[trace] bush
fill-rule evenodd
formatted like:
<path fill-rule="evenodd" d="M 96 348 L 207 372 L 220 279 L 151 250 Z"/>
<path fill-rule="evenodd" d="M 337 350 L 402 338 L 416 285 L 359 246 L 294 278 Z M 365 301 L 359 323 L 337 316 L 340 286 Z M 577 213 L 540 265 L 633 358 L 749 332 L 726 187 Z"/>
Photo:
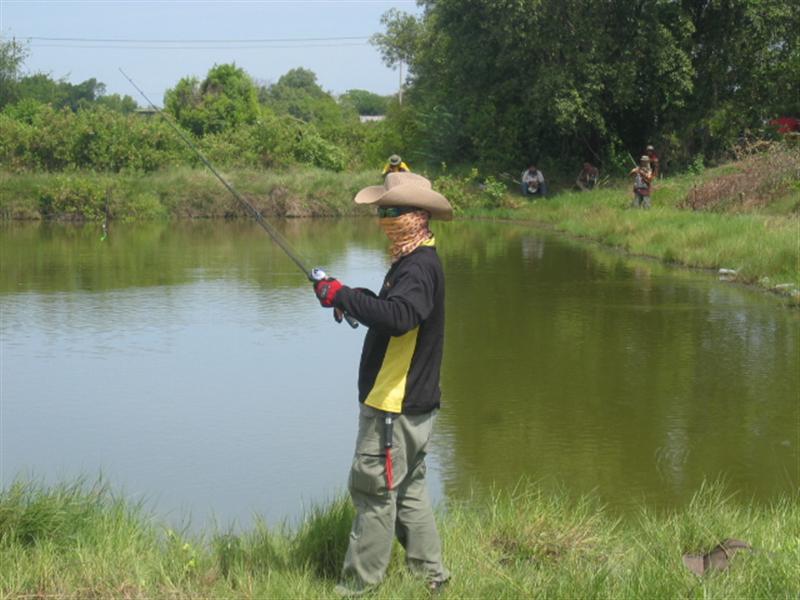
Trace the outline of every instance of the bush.
<path fill-rule="evenodd" d="M 84 168 L 116 172 L 123 170 L 150 171 L 181 162 L 190 162 L 195 160 L 173 130 L 160 119 L 152 119 L 133 114 L 126 115 L 101 106 L 74 112 L 67 108 L 57 111 L 49 106 L 28 104 L 9 108 L 0 115 L 0 161 L 14 171 L 38 169 L 52 171 L 71 170 Z"/>
<path fill-rule="evenodd" d="M 74 112 L 69 109 L 55 110 L 48 105 L 25 102 L 7 108 L 0 116 L 0 162 L 8 169 L 16 172 L 30 170 L 62 171 L 84 169 L 111 172 L 129 171 L 148 172 L 177 165 L 197 166 L 201 161 L 162 117 L 120 113 L 99 105 Z M 355 166 L 365 138 L 364 130 L 358 124 L 352 132 L 338 131 L 338 143 L 323 135 L 317 127 L 286 117 L 277 117 L 265 108 L 257 122 L 228 128 L 196 139 L 189 132 L 184 133 L 216 167 L 260 167 L 287 166 L 300 163 L 340 172 L 350 163 Z"/>
<path fill-rule="evenodd" d="M 72 220 L 99 220 L 105 216 L 105 202 L 108 192 L 102 180 L 92 177 L 72 175 L 62 175 L 50 182 L 41 190 L 39 198 L 39 209 L 44 218 L 62 218 Z"/>
<path fill-rule="evenodd" d="M 436 177 L 433 183 L 433 187 L 447 198 L 453 207 L 455 214 L 469 210 L 505 207 L 513 206 L 514 202 L 509 202 L 508 192 L 506 184 L 492 176 L 487 176 L 481 183 L 479 170 L 473 167 L 467 174 L 460 176 L 447 172 L 447 166 L 443 163 L 442 174 Z"/>
<path fill-rule="evenodd" d="M 161 202 L 159 198 L 155 193 L 149 192 L 144 192 L 133 197 L 126 203 L 123 214 L 115 215 L 120 217 L 124 220 L 129 220 L 133 219 L 140 220 L 152 220 L 166 218 L 169 216 L 168 210 Z"/>
<path fill-rule="evenodd" d="M 491 207 L 499 207 L 501 206 L 506 195 L 507 189 L 506 185 L 492 176 L 486 178 L 483 184 L 483 191 Z"/>
<path fill-rule="evenodd" d="M 309 127 L 300 132 L 298 138 L 293 147 L 293 155 L 300 162 L 310 164 L 322 168 L 335 171 L 343 171 L 347 162 L 344 152 L 337 146 L 321 137 L 313 128 Z"/>

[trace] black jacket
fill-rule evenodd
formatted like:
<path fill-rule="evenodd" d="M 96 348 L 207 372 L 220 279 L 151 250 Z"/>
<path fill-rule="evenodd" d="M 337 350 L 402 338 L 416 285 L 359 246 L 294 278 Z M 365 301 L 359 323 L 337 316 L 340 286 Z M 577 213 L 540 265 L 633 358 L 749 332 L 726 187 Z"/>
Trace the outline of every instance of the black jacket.
<path fill-rule="evenodd" d="M 444 273 L 435 248 L 431 246 L 420 246 L 410 254 L 394 263 L 385 277 L 383 285 L 377 297 L 369 291 L 343 287 L 335 297 L 334 305 L 346 311 L 369 328 L 364 341 L 359 372 L 359 401 L 383 411 L 410 414 L 427 413 L 439 407 L 441 394 L 439 385 L 444 333 Z"/>

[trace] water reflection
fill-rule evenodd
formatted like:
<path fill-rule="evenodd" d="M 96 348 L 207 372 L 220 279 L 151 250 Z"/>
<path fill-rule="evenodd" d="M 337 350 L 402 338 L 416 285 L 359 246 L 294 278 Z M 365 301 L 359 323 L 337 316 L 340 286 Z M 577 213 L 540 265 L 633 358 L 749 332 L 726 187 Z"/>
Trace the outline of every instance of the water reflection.
<path fill-rule="evenodd" d="M 669 506 L 682 502 L 707 478 L 723 477 L 745 495 L 767 498 L 779 490 L 794 489 L 798 481 L 796 437 L 798 418 L 798 318 L 743 290 L 717 285 L 704 276 L 670 271 L 650 261 L 634 260 L 549 238 L 524 236 L 516 243 L 511 239 L 501 261 L 473 259 L 471 272 L 449 280 L 449 295 L 469 296 L 468 303 L 448 305 L 450 324 L 455 319 L 460 325 L 448 328 L 445 389 L 450 409 L 441 418 L 450 431 L 445 474 L 449 494 L 460 494 L 493 481 L 510 486 L 522 475 L 569 486 L 573 490 L 599 492 L 605 500 L 622 511 L 644 497 L 653 505 Z M 775 453 L 779 443 L 791 451 Z"/>
<path fill-rule="evenodd" d="M 116 226 L 106 243 L 92 226 L 4 225 L 0 234 L 0 296 L 2 348 L 2 484 L 26 470 L 51 479 L 102 470 L 132 494 L 153 498 L 165 512 L 248 522 L 254 511 L 273 519 L 299 514 L 302 503 L 321 499 L 343 488 L 354 440 L 356 372 L 363 331 L 334 325 L 329 313 L 318 308 L 303 277 L 253 223 L 201 223 Z M 443 378 L 444 408 L 440 415 L 431 468 L 438 498 L 515 484 L 523 475 L 576 493 L 593 491 L 622 513 L 641 498 L 658 507 L 684 503 L 705 478 L 723 477 L 746 498 L 767 499 L 798 486 L 799 377 L 798 316 L 767 297 L 696 274 L 570 242 L 520 226 L 494 223 L 450 223 L 435 225 L 448 281 L 448 320 Z M 348 283 L 377 289 L 386 267 L 385 241 L 373 221 L 297 221 L 280 224 L 282 232 L 310 265 L 319 264 Z"/>

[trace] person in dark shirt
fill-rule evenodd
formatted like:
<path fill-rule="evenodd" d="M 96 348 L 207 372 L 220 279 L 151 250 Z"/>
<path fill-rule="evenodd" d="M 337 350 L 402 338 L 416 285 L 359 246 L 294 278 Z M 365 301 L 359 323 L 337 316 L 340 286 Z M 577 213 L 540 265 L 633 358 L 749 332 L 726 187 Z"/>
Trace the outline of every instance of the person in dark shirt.
<path fill-rule="evenodd" d="M 433 190 L 425 177 L 406 172 L 388 173 L 382 186 L 371 186 L 359 191 L 354 202 L 377 206 L 380 225 L 390 240 L 391 265 L 378 294 L 359 288 L 350 288 L 329 277 L 313 285 L 322 307 L 333 308 L 337 322 L 346 313 L 368 327 L 362 351 L 358 381 L 360 409 L 358 437 L 348 485 L 356 511 L 338 593 L 346 595 L 361 593 L 381 583 L 388 566 L 395 534 L 406 552 L 406 563 L 412 571 L 424 577 L 430 589 L 436 590 L 450 578 L 442 560 L 441 544 L 425 482 L 425 458 L 441 396 L 439 383 L 444 334 L 444 275 L 428 223 L 431 218 L 451 220 L 453 210 L 446 198 Z"/>

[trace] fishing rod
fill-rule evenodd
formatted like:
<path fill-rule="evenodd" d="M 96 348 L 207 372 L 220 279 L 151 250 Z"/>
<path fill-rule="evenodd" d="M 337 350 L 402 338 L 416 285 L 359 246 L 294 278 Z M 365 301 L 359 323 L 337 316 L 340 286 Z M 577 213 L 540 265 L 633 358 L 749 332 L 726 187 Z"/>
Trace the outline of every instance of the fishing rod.
<path fill-rule="evenodd" d="M 272 239 L 300 269 L 309 281 L 315 283 L 327 278 L 327 274 L 320 268 L 308 269 L 301 259 L 292 249 L 287 240 L 264 218 L 262 214 L 225 179 L 221 175 L 190 139 L 165 115 L 121 68 L 118 69 L 122 74 L 147 102 L 178 135 L 181 139 L 200 159 L 225 187 L 240 203 L 246 210 L 267 233 Z M 342 312 L 342 315 L 349 325 L 354 328 L 358 327 L 358 322 L 346 312 Z"/>

